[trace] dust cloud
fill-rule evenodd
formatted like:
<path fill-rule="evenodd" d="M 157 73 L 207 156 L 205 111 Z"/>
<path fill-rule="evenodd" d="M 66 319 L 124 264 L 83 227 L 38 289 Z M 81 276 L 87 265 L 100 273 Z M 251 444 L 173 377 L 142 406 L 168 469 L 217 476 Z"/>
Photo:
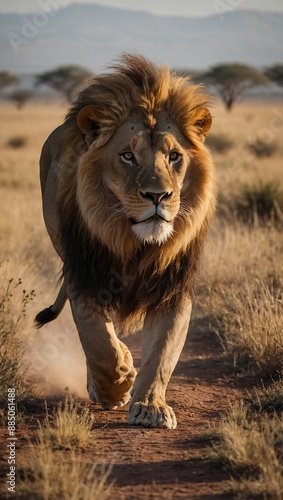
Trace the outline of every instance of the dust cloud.
<path fill-rule="evenodd" d="M 70 392 L 74 393 L 79 397 L 88 399 L 86 387 L 86 364 L 85 357 L 74 322 L 73 322 L 70 309 L 67 305 L 59 317 L 54 321 L 33 332 L 32 337 L 26 350 L 24 361 L 25 366 L 28 368 L 28 377 L 36 387 L 36 392 L 40 392 L 42 396 L 46 396 L 63 394 L 67 387 Z"/>

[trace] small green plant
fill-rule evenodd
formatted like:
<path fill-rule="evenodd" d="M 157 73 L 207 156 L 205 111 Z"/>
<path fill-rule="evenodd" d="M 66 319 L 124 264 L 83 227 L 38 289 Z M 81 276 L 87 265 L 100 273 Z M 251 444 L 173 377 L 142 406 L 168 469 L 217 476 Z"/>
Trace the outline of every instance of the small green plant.
<path fill-rule="evenodd" d="M 14 149 L 18 149 L 23 147 L 25 146 L 27 142 L 27 138 L 23 136 L 18 135 L 18 136 L 11 137 L 7 142 L 7 146 Z"/>
<path fill-rule="evenodd" d="M 270 157 L 271 156 L 277 151 L 277 145 L 273 142 L 266 142 L 259 138 L 258 138 L 253 142 L 251 142 L 247 144 L 246 148 L 258 158 Z"/>
<path fill-rule="evenodd" d="M 264 224 L 272 222 L 281 225 L 283 222 L 283 191 L 279 185 L 273 181 L 267 182 L 259 181 L 258 183 L 251 185 L 244 185 L 234 202 L 234 210 L 238 219 L 250 225 L 256 223 L 264 223 Z"/>
<path fill-rule="evenodd" d="M 68 392 L 64 401 L 59 403 L 58 408 L 54 410 L 51 415 L 47 414 L 43 425 L 40 425 L 39 430 L 39 435 L 41 440 L 50 442 L 54 449 L 64 449 L 69 450 L 75 448 L 83 448 L 91 443 L 91 430 L 93 423 L 93 416 L 88 406 L 82 406 L 78 403 L 76 398 Z"/>
<path fill-rule="evenodd" d="M 209 133 L 207 137 L 205 142 L 207 146 L 217 153 L 225 153 L 230 149 L 232 148 L 234 144 L 232 139 L 228 136 L 222 133 Z"/>

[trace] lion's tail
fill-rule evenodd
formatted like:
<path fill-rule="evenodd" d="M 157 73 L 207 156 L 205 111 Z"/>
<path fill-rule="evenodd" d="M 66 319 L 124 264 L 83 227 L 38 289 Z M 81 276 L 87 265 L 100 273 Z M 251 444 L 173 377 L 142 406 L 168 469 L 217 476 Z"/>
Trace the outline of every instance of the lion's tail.
<path fill-rule="evenodd" d="M 36 328 L 40 328 L 47 323 L 52 321 L 58 317 L 62 310 L 66 302 L 67 298 L 67 294 L 65 282 L 63 281 L 60 289 L 54 304 L 38 313 L 35 318 L 34 322 Z"/>

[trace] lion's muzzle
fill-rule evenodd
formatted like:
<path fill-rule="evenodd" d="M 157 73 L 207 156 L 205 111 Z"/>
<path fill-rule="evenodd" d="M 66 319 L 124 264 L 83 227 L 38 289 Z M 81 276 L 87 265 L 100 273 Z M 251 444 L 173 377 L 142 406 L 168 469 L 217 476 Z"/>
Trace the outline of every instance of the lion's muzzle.
<path fill-rule="evenodd" d="M 132 230 L 137 238 L 144 243 L 148 243 L 152 244 L 156 243 L 160 245 L 166 241 L 173 233 L 173 226 L 171 222 L 168 222 L 158 215 L 154 215 L 141 222 L 132 225 Z"/>

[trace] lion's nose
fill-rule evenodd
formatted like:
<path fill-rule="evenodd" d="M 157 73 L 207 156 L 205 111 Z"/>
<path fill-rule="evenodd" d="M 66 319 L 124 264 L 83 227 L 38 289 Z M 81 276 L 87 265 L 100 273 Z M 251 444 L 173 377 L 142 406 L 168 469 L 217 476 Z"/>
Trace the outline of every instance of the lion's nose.
<path fill-rule="evenodd" d="M 170 198 L 172 194 L 172 192 L 164 192 L 160 193 L 148 192 L 144 192 L 140 191 L 140 193 L 141 197 L 147 199 L 151 200 L 154 204 L 156 206 L 163 200 Z"/>

